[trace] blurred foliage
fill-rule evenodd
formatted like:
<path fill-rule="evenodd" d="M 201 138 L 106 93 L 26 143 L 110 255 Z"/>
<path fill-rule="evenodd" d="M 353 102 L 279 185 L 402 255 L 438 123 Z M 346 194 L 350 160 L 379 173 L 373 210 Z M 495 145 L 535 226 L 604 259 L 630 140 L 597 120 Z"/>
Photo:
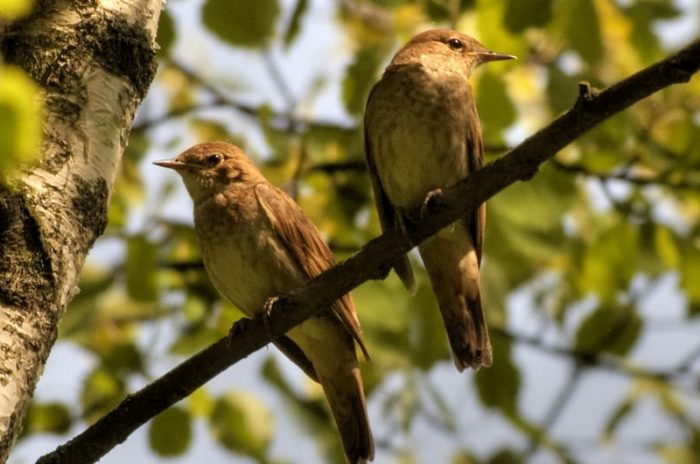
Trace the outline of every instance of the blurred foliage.
<path fill-rule="evenodd" d="M 18 67 L 4 64 L 0 61 L 0 181 L 10 177 L 19 168 L 31 167 L 38 157 L 42 138 L 42 121 L 41 94 L 38 87 L 30 77 Z M 20 19 L 30 13 L 34 5 L 34 0 L 3 0 L 0 4 L 0 26 L 4 21 Z"/>
<path fill-rule="evenodd" d="M 0 63 L 0 180 L 8 177 L 20 167 L 29 167 L 37 158 L 41 144 L 42 134 L 41 124 L 42 118 L 39 87 L 22 70 L 16 67 Z"/>
<path fill-rule="evenodd" d="M 342 260 L 380 232 L 364 165 L 361 117 L 368 92 L 395 50 L 412 35 L 429 27 L 452 26 L 477 37 L 489 48 L 518 56 L 518 61 L 488 64 L 473 77 L 489 161 L 573 105 L 581 79 L 603 88 L 669 54 L 658 34 L 660 22 L 678 19 L 681 12 L 672 0 L 471 0 L 349 0 L 318 5 L 307 0 L 279 1 L 169 1 L 159 23 L 160 72 L 134 126 L 111 202 L 108 230 L 97 246 L 112 249 L 107 259 L 91 258 L 83 271 L 80 289 L 61 325 L 61 338 L 80 346 L 95 359 L 77 405 L 37 404 L 28 415 L 26 433 L 64 433 L 71 421 L 96 419 L 123 398 L 131 384 L 162 375 L 163 331 L 171 364 L 222 337 L 241 313 L 218 297 L 203 271 L 181 181 L 168 173 L 158 182 L 150 160 L 171 156 L 196 141 L 226 139 L 242 145 L 272 181 L 293 193 Z M 392 273 L 384 282 L 367 282 L 353 292 L 373 362 L 361 365 L 377 438 L 377 462 L 426 462 L 436 441 L 446 463 L 637 462 L 635 458 L 668 462 L 700 462 L 700 426 L 697 386 L 699 348 L 692 341 L 700 304 L 700 81 L 696 76 L 689 84 L 671 87 L 609 120 L 562 151 L 529 182 L 515 184 L 489 201 L 486 248 L 482 278 L 495 353 L 493 368 L 460 374 L 454 370 L 434 298 L 418 259 L 412 255 L 419 285 L 416 297 L 409 296 Z M 281 406 L 272 410 L 258 391 L 200 389 L 186 402 L 154 419 L 149 429 L 150 447 L 162 457 L 186 454 L 197 439 L 193 421 L 207 422 L 210 436 L 225 449 L 258 462 L 320 462 L 273 445 L 284 432 L 313 441 L 323 462 L 341 462 L 339 442 L 320 388 L 269 354 L 259 368 L 259 383 L 277 397 Z M 0 74 L 1 120 L 23 121 L 17 131 L 38 131 L 28 105 L 29 85 L 12 84 L 13 94 L 3 90 L 9 79 L 27 80 L 4 67 Z M 0 169 L 9 163 L 5 146 L 28 138 L 11 130 L 0 137 Z M 586 395 L 575 411 L 577 428 L 558 431 L 558 418 L 576 406 L 577 395 Z M 623 382 L 611 393 L 605 374 Z M 294 430 L 278 425 L 285 414 Z M 604 461 L 605 449 L 621 460 Z M 586 393 L 574 388 L 585 380 Z"/>
<path fill-rule="evenodd" d="M 0 19 L 6 19 L 11 20 L 18 19 L 30 13 L 34 5 L 34 0 L 3 0 L 0 4 Z"/>
<path fill-rule="evenodd" d="M 172 407 L 157 416 L 150 422 L 149 433 L 149 437 L 150 445 L 154 452 L 161 456 L 176 456 L 185 452 L 190 444 L 192 437 L 192 432 L 191 415 L 186 411 L 178 407 Z"/>

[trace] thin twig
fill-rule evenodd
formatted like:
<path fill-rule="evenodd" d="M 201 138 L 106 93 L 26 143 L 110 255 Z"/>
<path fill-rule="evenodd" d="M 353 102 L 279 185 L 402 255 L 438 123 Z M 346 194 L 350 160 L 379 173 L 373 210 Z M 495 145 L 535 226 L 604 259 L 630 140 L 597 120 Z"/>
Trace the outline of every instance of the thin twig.
<path fill-rule="evenodd" d="M 536 452 L 542 442 L 543 438 L 546 437 L 552 427 L 563 411 L 566 405 L 573 396 L 580 379 L 583 370 L 580 364 L 577 364 L 557 396 L 552 403 L 543 420 L 538 433 L 532 435 L 527 448 L 523 455 L 522 462 L 527 462 Z"/>
<path fill-rule="evenodd" d="M 639 186 L 646 186 L 655 185 L 667 187 L 672 189 L 691 190 L 700 190 L 700 182 L 694 182 L 687 180 L 673 181 L 669 179 L 667 175 L 647 176 L 635 176 L 631 174 L 633 170 L 631 166 L 626 169 L 615 172 L 596 172 L 584 166 L 575 164 L 566 164 L 554 158 L 550 161 L 557 168 L 564 171 L 596 178 L 602 181 L 617 180 L 624 181 Z"/>

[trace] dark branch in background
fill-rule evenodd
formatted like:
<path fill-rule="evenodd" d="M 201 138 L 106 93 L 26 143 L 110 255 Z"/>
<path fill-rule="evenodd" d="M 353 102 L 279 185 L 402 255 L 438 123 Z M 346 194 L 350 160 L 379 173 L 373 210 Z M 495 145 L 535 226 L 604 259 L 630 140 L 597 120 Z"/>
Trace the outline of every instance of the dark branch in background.
<path fill-rule="evenodd" d="M 263 55 L 263 60 L 267 71 L 273 83 L 285 101 L 287 108 L 287 113 L 290 124 L 290 126 L 293 126 L 295 119 L 293 115 L 297 105 L 297 100 L 283 76 L 282 72 L 277 65 L 270 49 L 267 49 Z M 294 131 L 294 127 L 288 127 L 290 131 Z"/>
<path fill-rule="evenodd" d="M 251 118 L 259 118 L 264 105 L 254 105 L 241 102 L 224 90 L 208 82 L 206 78 L 184 64 L 171 59 L 161 62 L 161 66 L 170 67 L 180 72 L 193 83 L 199 86 L 211 96 L 211 100 L 207 102 L 201 102 L 175 109 L 165 114 L 149 120 L 137 120 L 132 127 L 131 132 L 141 132 L 172 119 L 183 116 L 193 112 L 214 108 L 228 108 Z M 298 121 L 289 111 L 279 112 L 272 111 L 269 124 L 278 131 L 291 134 L 299 132 Z M 319 120 L 304 121 L 305 129 L 314 129 L 353 132 L 358 128 L 354 125 L 350 125 L 339 122 Z M 271 74 L 271 78 L 281 93 L 289 92 L 288 88 L 284 83 L 280 83 L 277 77 Z M 270 57 L 266 63 L 269 73 L 274 71 L 274 61 Z M 288 97 L 284 97 L 288 104 Z M 270 108 L 265 108 L 267 112 Z"/>
<path fill-rule="evenodd" d="M 573 371 L 569 375 L 568 379 L 552 403 L 543 420 L 537 432 L 531 437 L 527 448 L 522 457 L 522 462 L 527 462 L 536 452 L 539 448 L 541 443 L 546 437 L 552 427 L 563 411 L 566 405 L 571 399 L 578 384 L 583 370 L 581 364 L 576 364 Z"/>
<path fill-rule="evenodd" d="M 600 92 L 582 83 L 579 97 L 574 107 L 546 127 L 500 158 L 446 190 L 421 221 L 409 223 L 405 234 L 393 231 L 372 240 L 358 253 L 318 276 L 279 300 L 265 322 L 261 316 L 236 324 L 236 338 L 229 343 L 226 337 L 181 364 L 137 393 L 130 395 L 116 408 L 75 438 L 39 460 L 42 464 L 59 462 L 75 464 L 95 462 L 151 418 L 190 394 L 213 377 L 310 317 L 329 307 L 332 302 L 367 280 L 384 278 L 395 260 L 414 246 L 467 213 L 512 183 L 533 178 L 541 164 L 595 125 L 659 90 L 672 84 L 687 82 L 700 66 L 700 41 L 696 41 L 677 53 Z M 420 217 L 420 211 L 413 211 L 413 218 Z"/>
<path fill-rule="evenodd" d="M 624 181 L 639 186 L 659 185 L 673 189 L 690 190 L 700 190 L 700 182 L 693 182 L 689 180 L 672 180 L 669 176 L 670 173 L 663 173 L 653 176 L 635 176 L 629 172 L 633 170 L 633 166 L 627 169 L 623 169 L 615 172 L 596 172 L 591 170 L 587 167 L 575 164 L 566 164 L 556 159 L 552 159 L 551 163 L 560 170 L 576 174 L 582 174 L 587 176 L 596 178 L 602 181 L 617 180 Z"/>
<path fill-rule="evenodd" d="M 241 113 L 254 118 L 258 117 L 259 109 L 257 106 L 238 102 L 225 92 L 215 86 L 210 84 L 207 80 L 186 66 L 178 62 L 171 59 L 164 64 L 173 68 L 180 72 L 191 81 L 199 85 L 214 97 L 217 101 L 224 102 L 232 108 Z"/>
<path fill-rule="evenodd" d="M 700 359 L 700 345 L 698 345 L 688 354 L 680 364 L 677 370 L 681 373 L 688 373 L 693 365 Z"/>
<path fill-rule="evenodd" d="M 573 360 L 576 365 L 591 368 L 602 369 L 623 375 L 658 381 L 671 382 L 686 372 L 683 362 L 675 369 L 663 370 L 652 370 L 625 363 L 621 357 L 596 351 L 583 351 L 549 345 L 542 342 L 540 337 L 533 337 L 510 332 L 501 327 L 496 326 L 489 329 L 497 337 L 501 337 L 517 343 L 535 348 L 541 351 Z"/>

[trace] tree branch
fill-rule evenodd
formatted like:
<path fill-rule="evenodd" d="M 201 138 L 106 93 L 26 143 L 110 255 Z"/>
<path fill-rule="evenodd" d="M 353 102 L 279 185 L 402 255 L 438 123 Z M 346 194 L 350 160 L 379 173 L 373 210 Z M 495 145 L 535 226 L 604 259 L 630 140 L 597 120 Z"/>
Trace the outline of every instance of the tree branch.
<path fill-rule="evenodd" d="M 700 39 L 671 56 L 600 92 L 585 84 L 580 84 L 580 95 L 574 107 L 543 129 L 503 156 L 444 191 L 440 200 L 421 221 L 407 224 L 406 232 L 391 231 L 369 242 L 360 252 L 318 276 L 284 297 L 275 305 L 266 324 L 261 317 L 236 323 L 236 338 L 229 344 L 226 338 L 218 341 L 135 394 L 128 396 L 120 405 L 78 436 L 38 461 L 43 464 L 60 462 L 83 463 L 96 461 L 148 420 L 191 393 L 223 370 L 254 352 L 310 317 L 329 307 L 332 302 L 367 280 L 384 278 L 395 260 L 414 246 L 475 208 L 512 183 L 532 178 L 541 164 L 595 125 L 659 90 L 673 84 L 687 82 L 700 66 Z M 419 217 L 420 211 L 414 211 L 412 217 Z"/>
<path fill-rule="evenodd" d="M 618 180 L 641 187 L 650 186 L 654 185 L 673 189 L 688 190 L 700 190 L 700 182 L 694 182 L 690 180 L 670 180 L 667 175 L 662 174 L 653 176 L 637 176 L 630 174 L 628 169 L 618 172 L 597 172 L 590 169 L 585 166 L 577 164 L 567 164 L 555 159 L 550 160 L 556 168 L 569 173 L 579 174 L 598 179 L 602 181 L 614 180 Z"/>

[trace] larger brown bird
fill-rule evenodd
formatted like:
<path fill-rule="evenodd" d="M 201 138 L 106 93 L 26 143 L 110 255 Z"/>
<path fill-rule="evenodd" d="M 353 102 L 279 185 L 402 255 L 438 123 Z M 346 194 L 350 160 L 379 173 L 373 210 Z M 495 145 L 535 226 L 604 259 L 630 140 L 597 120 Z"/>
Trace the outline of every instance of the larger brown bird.
<path fill-rule="evenodd" d="M 453 30 L 438 29 L 420 33 L 399 50 L 370 94 L 365 113 L 365 133 L 366 155 L 381 224 L 384 230 L 403 226 L 405 211 L 420 207 L 427 197 L 439 195 L 440 189 L 450 186 L 483 165 L 483 152 L 480 123 L 468 78 L 481 63 L 498 60 L 509 60 L 515 57 L 490 51 L 475 39 Z M 481 205 L 477 210 L 422 243 L 419 250 L 436 296 L 447 332 L 456 367 L 461 371 L 468 367 L 491 366 L 492 352 L 480 296 L 479 275 L 484 239 L 485 205 Z M 395 270 L 410 291 L 416 287 L 409 259 L 405 256 L 394 265 Z"/>
<path fill-rule="evenodd" d="M 205 267 L 216 289 L 250 317 L 272 297 L 288 292 L 332 265 L 334 260 L 331 252 L 322 239 L 318 230 L 289 196 L 269 183 L 238 147 L 222 142 L 197 144 L 172 160 L 159 161 L 154 164 L 176 170 L 181 176 L 194 203 L 195 226 Z M 373 459 L 374 447 L 366 410 L 366 403 L 355 350 L 355 341 L 367 356 L 353 302 L 348 294 L 333 304 L 332 309 L 306 321 L 275 341 L 279 349 L 322 386 L 337 424 L 347 459 L 353 464 Z"/>

